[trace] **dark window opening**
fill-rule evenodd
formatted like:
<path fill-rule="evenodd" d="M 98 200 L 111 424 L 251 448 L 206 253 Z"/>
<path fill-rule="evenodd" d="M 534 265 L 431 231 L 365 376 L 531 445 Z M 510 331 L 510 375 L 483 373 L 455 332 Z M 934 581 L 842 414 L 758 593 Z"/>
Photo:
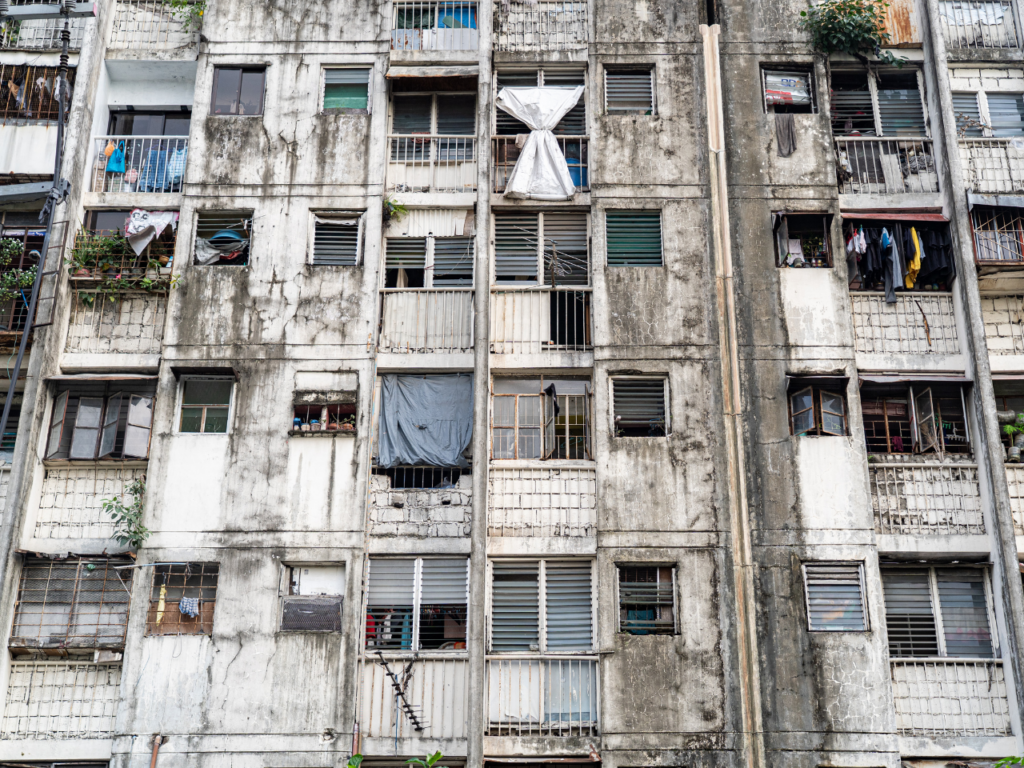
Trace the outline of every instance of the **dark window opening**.
<path fill-rule="evenodd" d="M 832 258 L 830 240 L 832 214 L 800 214 L 777 212 L 772 214 L 775 249 L 777 267 L 827 268 L 832 266 Z"/>
<path fill-rule="evenodd" d="M 148 458 L 156 382 L 148 380 L 126 379 L 72 384 L 59 382 L 55 392 L 45 458 L 79 460 Z"/>
<path fill-rule="evenodd" d="M 833 136 L 876 136 L 874 107 L 868 82 L 868 75 L 866 71 L 841 71 L 833 70 L 831 76 L 831 123 Z"/>
<path fill-rule="evenodd" d="M 341 632 L 342 627 L 343 596 L 345 586 L 343 565 L 325 565 L 309 566 L 303 565 L 288 567 L 288 594 L 283 597 L 281 631 Z"/>
<path fill-rule="evenodd" d="M 150 600 L 147 614 L 145 634 L 150 636 L 161 635 L 212 634 L 213 623 L 219 573 L 219 563 L 185 563 L 181 564 L 163 564 L 154 566 Z"/>
<path fill-rule="evenodd" d="M 28 317 L 28 306 L 45 234 L 45 227 L 39 224 L 38 212 L 0 212 L 0 272 L 11 285 L 9 289 L 3 290 L 0 302 L 0 333 L 20 333 L 26 329 Z"/>
<path fill-rule="evenodd" d="M 668 434 L 666 391 L 667 380 L 663 378 L 612 378 L 612 389 L 615 437 L 662 437 Z"/>
<path fill-rule="evenodd" d="M 265 85 L 265 68 L 247 68 L 215 67 L 214 72 L 212 115 L 259 115 L 263 113 L 263 105 Z"/>
<path fill-rule="evenodd" d="M 471 475 L 472 468 L 421 466 L 402 466 L 390 468 L 373 467 L 372 474 L 389 477 L 391 489 L 396 490 L 415 488 L 420 489 L 435 488 L 439 489 L 454 488 L 463 475 Z"/>
<path fill-rule="evenodd" d="M 295 404 L 293 410 L 292 432 L 319 432 L 354 431 L 356 427 L 356 405 L 344 403 L 328 403 L 324 404 Z"/>
<path fill-rule="evenodd" d="M 845 381 L 839 380 L 827 383 L 814 383 L 808 379 L 794 378 L 790 383 L 788 393 L 790 428 L 790 435 L 803 436 L 848 435 L 848 425 L 845 395 Z"/>
<path fill-rule="evenodd" d="M 201 211 L 197 214 L 196 237 L 194 246 L 196 263 L 205 266 L 247 266 L 249 262 L 250 243 L 253 221 L 253 211 Z"/>
<path fill-rule="evenodd" d="M 191 116 L 191 108 L 183 107 L 177 110 L 144 110 L 111 108 L 108 126 L 108 134 L 112 136 L 173 136 L 177 137 L 189 135 Z M 154 142 L 154 149 L 162 146 L 160 142 Z"/>
<path fill-rule="evenodd" d="M 965 403 L 969 393 L 954 385 L 921 382 L 908 387 L 904 385 L 864 385 L 861 390 L 861 406 L 868 454 L 903 454 L 944 453 L 959 455 L 971 455 L 971 449 L 964 411 Z"/>
<path fill-rule="evenodd" d="M 856 235 L 857 240 L 846 254 L 849 271 L 849 290 L 884 292 L 887 279 L 892 279 L 895 293 L 949 291 L 956 276 L 956 258 L 954 254 L 948 224 L 924 222 L 863 220 L 845 219 L 843 237 L 847 244 Z M 893 270 L 893 247 L 898 255 L 897 275 Z M 918 261 L 918 254 L 924 254 Z"/>
<path fill-rule="evenodd" d="M 408 559 L 370 558 L 369 565 L 366 628 L 366 648 L 399 651 L 421 650 L 465 650 L 468 612 L 468 558 L 424 558 Z M 418 601 L 419 611 L 413 609 Z"/>
<path fill-rule="evenodd" d="M 663 634 L 676 634 L 675 609 L 675 568 L 666 566 L 634 566 L 618 565 L 619 612 L 619 632 L 636 635 Z"/>

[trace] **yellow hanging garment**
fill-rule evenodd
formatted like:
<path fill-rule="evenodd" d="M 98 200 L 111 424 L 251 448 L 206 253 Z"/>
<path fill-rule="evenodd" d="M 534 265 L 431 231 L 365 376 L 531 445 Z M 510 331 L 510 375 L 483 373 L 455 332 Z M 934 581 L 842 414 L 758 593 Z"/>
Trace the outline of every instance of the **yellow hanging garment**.
<path fill-rule="evenodd" d="M 905 286 L 908 290 L 913 288 L 921 268 L 921 250 L 917 232 L 915 228 L 911 228 L 911 233 L 914 250 L 913 257 L 908 266 L 908 273 L 905 278 Z"/>

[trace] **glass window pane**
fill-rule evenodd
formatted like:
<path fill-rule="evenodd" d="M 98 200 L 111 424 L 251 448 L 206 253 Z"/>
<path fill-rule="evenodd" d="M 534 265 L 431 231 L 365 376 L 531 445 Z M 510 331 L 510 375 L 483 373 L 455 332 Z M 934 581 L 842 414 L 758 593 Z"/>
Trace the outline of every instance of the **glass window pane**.
<path fill-rule="evenodd" d="M 145 458 L 148 454 L 148 449 L 150 429 L 133 426 L 128 426 L 125 433 L 124 448 L 124 455 L 139 458 Z"/>
<path fill-rule="evenodd" d="M 214 96 L 213 114 L 217 115 L 224 114 L 237 114 L 237 104 L 240 88 L 242 73 L 240 69 L 232 69 L 218 68 L 216 72 L 216 88 Z"/>
<path fill-rule="evenodd" d="M 499 429 L 497 428 L 493 430 L 493 445 L 492 449 L 494 458 L 499 459 L 510 459 L 515 458 L 514 449 L 515 434 L 513 429 Z"/>
<path fill-rule="evenodd" d="M 206 433 L 227 433 L 228 408 L 207 408 L 205 426 L 203 430 Z"/>
<path fill-rule="evenodd" d="M 152 412 L 153 402 L 152 398 L 144 397 L 136 395 L 131 395 L 128 417 L 128 425 L 150 428 L 152 421 Z"/>
<path fill-rule="evenodd" d="M 326 84 L 325 88 L 323 108 L 328 109 L 368 109 L 368 99 L 367 84 Z"/>
<path fill-rule="evenodd" d="M 518 419 L 520 427 L 539 427 L 541 424 L 541 398 L 538 396 L 521 396 L 518 398 L 519 404 L 519 410 Z"/>
<path fill-rule="evenodd" d="M 947 655 L 953 657 L 991 657 L 993 653 L 988 619 L 983 572 L 965 569 L 937 570 L 939 598 Z"/>
<path fill-rule="evenodd" d="M 262 114 L 264 86 L 264 71 L 248 71 L 242 73 L 241 84 L 239 114 L 253 115 Z"/>
<path fill-rule="evenodd" d="M 437 96 L 437 135 L 475 135 L 476 95 L 466 95 Z"/>
<path fill-rule="evenodd" d="M 813 410 L 808 410 L 801 413 L 795 414 L 793 418 L 793 427 L 795 435 L 803 435 L 812 430 L 814 426 Z"/>
<path fill-rule="evenodd" d="M 81 398 L 79 402 L 77 418 L 76 419 L 76 428 L 86 428 L 99 427 L 101 414 L 103 406 L 103 400 L 99 398 Z"/>
<path fill-rule="evenodd" d="M 185 382 L 184 394 L 182 402 L 186 405 L 227 405 L 230 400 L 232 381 L 218 381 L 189 380 Z"/>
<path fill-rule="evenodd" d="M 812 389 L 808 388 L 797 393 L 792 396 L 792 410 L 794 414 L 813 408 L 813 393 Z"/>
<path fill-rule="evenodd" d="M 822 417 L 823 427 L 823 431 L 835 435 L 841 435 L 845 433 L 844 417 L 827 412 L 823 412 Z"/>
<path fill-rule="evenodd" d="M 193 408 L 183 407 L 181 410 L 181 423 L 180 432 L 198 433 L 200 431 L 202 422 L 202 408 Z"/>
<path fill-rule="evenodd" d="M 99 430 L 98 428 L 81 428 L 76 426 L 73 433 L 70 454 L 70 458 L 75 459 L 90 459 L 95 458 L 96 447 Z"/>
<path fill-rule="evenodd" d="M 843 415 L 845 410 L 842 397 L 832 393 L 823 391 L 821 394 L 823 410 L 834 414 Z"/>
<path fill-rule="evenodd" d="M 396 134 L 414 134 L 418 133 L 429 134 L 431 130 L 431 110 L 433 97 L 428 95 L 402 96 L 395 95 L 393 99 L 393 109 L 392 132 Z"/>
<path fill-rule="evenodd" d="M 541 430 L 538 428 L 525 428 L 520 427 L 519 434 L 519 451 L 518 458 L 523 459 L 541 458 L 540 441 Z"/>

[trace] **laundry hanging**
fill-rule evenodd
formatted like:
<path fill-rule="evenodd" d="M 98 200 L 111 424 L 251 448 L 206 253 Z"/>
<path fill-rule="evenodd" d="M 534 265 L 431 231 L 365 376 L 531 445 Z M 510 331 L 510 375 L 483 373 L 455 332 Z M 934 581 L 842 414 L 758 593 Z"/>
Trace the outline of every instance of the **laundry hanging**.
<path fill-rule="evenodd" d="M 494 102 L 498 107 L 527 125 L 531 130 L 506 185 L 505 197 L 555 201 L 571 199 L 576 191 L 566 160 L 552 131 L 565 114 L 575 106 L 584 92 L 584 85 L 570 89 L 553 87 L 503 87 Z"/>
<path fill-rule="evenodd" d="M 170 225 L 173 231 L 177 225 L 179 213 L 174 211 L 147 211 L 140 209 L 133 209 L 130 214 L 125 226 L 125 236 L 137 256 Z"/>

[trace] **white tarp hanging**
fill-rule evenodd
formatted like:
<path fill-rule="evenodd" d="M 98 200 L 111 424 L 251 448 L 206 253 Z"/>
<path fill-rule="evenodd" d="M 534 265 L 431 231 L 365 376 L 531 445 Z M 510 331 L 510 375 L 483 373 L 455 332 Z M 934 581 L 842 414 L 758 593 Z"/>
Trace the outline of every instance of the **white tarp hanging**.
<path fill-rule="evenodd" d="M 552 130 L 558 123 L 578 102 L 584 91 L 584 85 L 570 89 L 553 87 L 508 87 L 501 89 L 495 102 L 497 106 L 528 126 L 531 131 L 506 185 L 506 197 L 556 201 L 570 199 L 576 190 L 565 159 Z"/>

